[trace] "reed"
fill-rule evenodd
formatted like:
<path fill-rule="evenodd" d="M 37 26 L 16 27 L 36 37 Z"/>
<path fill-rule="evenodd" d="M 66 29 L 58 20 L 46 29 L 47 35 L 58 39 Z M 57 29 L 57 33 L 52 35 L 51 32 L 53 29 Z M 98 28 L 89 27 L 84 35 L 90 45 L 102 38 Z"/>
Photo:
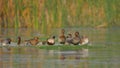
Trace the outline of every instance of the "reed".
<path fill-rule="evenodd" d="M 47 0 L 29 0 L 31 1 L 25 0 L 0 0 L 0 9 L 1 7 L 0 14 L 0 25 L 2 25 L 4 26 L 0 26 L 0 28 L 7 28 L 12 27 L 10 28 L 15 28 L 15 29 L 19 27 L 21 28 L 23 27 L 32 28 L 36 30 L 38 30 L 38 29 L 45 33 L 49 33 L 50 30 L 52 30 L 52 28 L 72 27 L 95 27 L 100 25 L 107 24 L 107 26 L 120 26 L 120 25 L 118 22 L 120 21 L 119 17 L 120 17 L 118 13 L 119 13 L 119 0 L 91 0 L 93 1 L 87 0 L 68 0 L 70 1 L 64 0 L 51 0 L 53 1 Z"/>
<path fill-rule="evenodd" d="M 33 23 L 32 21 L 33 25 L 33 28 L 37 29 L 38 31 L 39 27 L 38 14 L 39 13 L 38 10 L 39 6 L 38 8 L 38 2 L 37 4 L 38 0 L 33 1 L 33 0 L 32 0 L 31 4 L 32 2 L 32 7 L 33 7 L 31 11 L 32 11 L 33 15 L 32 13 L 33 17 Z"/>

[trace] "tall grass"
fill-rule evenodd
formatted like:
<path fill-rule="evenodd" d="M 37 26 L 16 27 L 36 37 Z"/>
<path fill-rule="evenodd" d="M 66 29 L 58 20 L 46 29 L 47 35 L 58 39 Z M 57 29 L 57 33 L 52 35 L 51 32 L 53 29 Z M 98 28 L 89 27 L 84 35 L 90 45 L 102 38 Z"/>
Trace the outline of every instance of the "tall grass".
<path fill-rule="evenodd" d="M 18 29 L 19 23 L 19 7 L 20 9 L 19 1 L 17 0 L 15 0 L 15 15 L 16 13 L 15 19 L 15 23 L 14 21 L 15 25 L 14 24 L 16 30 L 17 27 Z"/>
<path fill-rule="evenodd" d="M 102 25 L 106 24 L 110 26 L 120 26 L 120 25 L 118 22 L 120 21 L 119 17 L 120 19 L 119 10 L 120 12 L 119 5 L 120 0 L 68 0 L 70 1 L 64 0 L 51 0 L 53 1 L 47 0 L 0 0 L 0 9 L 1 7 L 0 14 L 0 28 L 10 28 L 8 27 L 15 28 L 20 28 L 24 27 L 29 28 L 34 28 L 35 30 L 39 30 L 38 29 L 43 32 L 50 33 L 50 32 L 52 29 L 53 28 L 70 27 L 94 27 L 104 24 Z"/>

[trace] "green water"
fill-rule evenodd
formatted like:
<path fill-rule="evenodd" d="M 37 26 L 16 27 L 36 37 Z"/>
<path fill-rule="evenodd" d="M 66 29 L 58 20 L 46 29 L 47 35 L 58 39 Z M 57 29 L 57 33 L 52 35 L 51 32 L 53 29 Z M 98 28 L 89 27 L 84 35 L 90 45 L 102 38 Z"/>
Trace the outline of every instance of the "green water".
<path fill-rule="evenodd" d="M 119 29 L 120 29 L 119 27 L 115 27 L 113 28 L 105 28 L 101 29 L 89 28 L 66 28 L 66 34 L 69 33 L 76 31 L 79 31 L 81 35 L 82 34 L 86 34 L 89 38 L 92 45 L 91 46 L 93 47 L 86 49 L 88 48 L 85 48 L 77 50 L 49 50 L 41 49 L 38 47 L 25 47 L 27 46 L 19 47 L 0 47 L 0 68 L 119 68 L 120 66 L 120 46 L 120 41 L 119 37 L 120 33 Z M 37 35 L 37 36 L 42 37 L 44 36 L 44 34 L 40 34 L 39 36 L 39 32 L 30 30 L 32 31 L 26 30 L 22 34 L 20 31 L 17 31 L 21 33 L 14 35 L 14 31 L 12 34 L 12 32 L 8 35 L 7 36 L 12 38 L 15 39 L 17 35 L 20 35 L 26 39 L 30 38 Z M 57 36 L 59 32 L 59 29 L 55 29 L 51 34 L 55 34 Z M 6 31 L 9 33 L 10 31 L 11 30 Z M 28 33 L 26 32 L 28 31 L 29 31 Z M 5 38 L 6 35 L 4 35 Z"/>

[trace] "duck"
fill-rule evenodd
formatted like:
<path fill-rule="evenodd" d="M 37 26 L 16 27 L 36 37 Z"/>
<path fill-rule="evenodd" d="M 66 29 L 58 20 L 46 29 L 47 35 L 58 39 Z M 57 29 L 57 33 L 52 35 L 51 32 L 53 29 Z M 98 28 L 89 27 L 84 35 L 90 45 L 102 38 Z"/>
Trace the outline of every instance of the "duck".
<path fill-rule="evenodd" d="M 19 35 L 17 38 L 17 43 L 12 42 L 11 38 L 1 39 L 0 41 L 2 46 L 8 46 L 6 45 L 13 46 L 20 45 L 21 43 L 21 37 Z"/>
<path fill-rule="evenodd" d="M 87 36 L 83 35 L 80 42 L 81 45 L 88 44 L 89 42 L 89 40 Z"/>
<path fill-rule="evenodd" d="M 55 43 L 55 36 L 52 36 L 52 38 L 48 38 L 47 40 L 47 44 L 50 45 L 54 45 Z"/>
<path fill-rule="evenodd" d="M 25 40 L 27 46 L 28 45 L 33 45 L 34 46 L 38 44 L 39 42 L 39 38 L 38 37 L 34 37 L 34 38 L 29 40 Z"/>
<path fill-rule="evenodd" d="M 1 45 L 4 46 L 10 45 L 12 40 L 10 39 L 12 38 L 5 38 L 7 39 L 2 39 L 1 41 Z"/>
<path fill-rule="evenodd" d="M 72 40 L 72 44 L 74 45 L 78 45 L 80 43 L 80 39 L 81 39 L 78 31 L 77 30 L 74 34 L 74 36 Z"/>
<path fill-rule="evenodd" d="M 66 38 L 64 34 L 65 34 L 65 30 L 63 29 L 61 29 L 61 32 L 59 37 L 58 40 L 60 44 L 65 44 L 66 40 Z"/>
<path fill-rule="evenodd" d="M 72 34 L 68 34 L 68 36 L 66 38 L 66 44 L 72 44 L 72 39 L 73 41 Z"/>
<path fill-rule="evenodd" d="M 19 45 L 21 44 L 21 37 L 19 35 L 18 37 L 17 40 L 18 38 L 17 45 Z"/>

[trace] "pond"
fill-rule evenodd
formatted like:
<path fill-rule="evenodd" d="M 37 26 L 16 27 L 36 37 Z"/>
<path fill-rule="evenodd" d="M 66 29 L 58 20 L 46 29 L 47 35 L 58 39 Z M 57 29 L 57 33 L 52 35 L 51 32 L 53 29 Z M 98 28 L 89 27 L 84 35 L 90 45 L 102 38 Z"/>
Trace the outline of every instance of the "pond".
<path fill-rule="evenodd" d="M 11 47 L 0 47 L 0 68 L 119 68 L 120 66 L 120 41 L 119 36 L 120 34 L 119 27 L 116 27 L 112 28 L 104 28 L 100 29 L 90 28 L 66 28 L 65 30 L 67 31 L 66 34 L 69 33 L 76 31 L 78 31 L 81 33 L 79 34 L 84 34 L 88 36 L 90 40 L 92 48 L 83 48 L 75 50 L 49 50 L 41 49 L 38 47 L 31 46 Z M 5 31 L 7 33 L 3 33 L 1 32 L 0 36 L 3 37 L 12 37 L 12 39 L 16 39 L 17 36 L 21 36 L 25 38 L 22 39 L 28 39 L 34 36 L 38 36 L 41 37 L 45 36 L 44 34 L 40 34 L 39 31 L 26 30 L 22 29 L 18 31 L 14 31 L 13 29 Z M 56 29 L 50 34 L 54 34 L 57 36 L 59 32 L 57 31 L 60 29 Z"/>

